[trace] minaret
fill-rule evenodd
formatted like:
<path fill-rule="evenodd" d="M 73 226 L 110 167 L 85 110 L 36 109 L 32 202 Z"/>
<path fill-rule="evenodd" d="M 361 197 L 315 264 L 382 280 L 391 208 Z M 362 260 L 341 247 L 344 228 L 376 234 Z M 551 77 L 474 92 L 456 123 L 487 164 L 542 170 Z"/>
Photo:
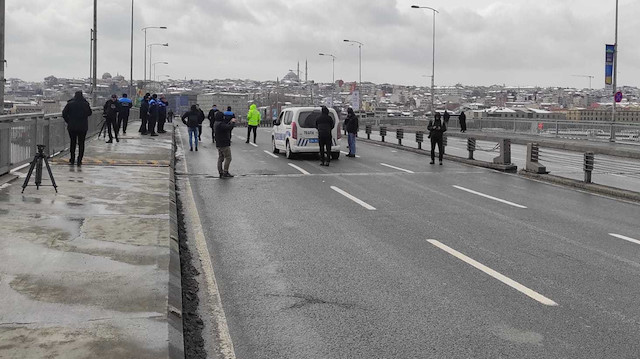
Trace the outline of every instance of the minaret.
<path fill-rule="evenodd" d="M 300 80 L 300 63 L 298 60 L 297 67 L 297 76 L 299 82 Z"/>
<path fill-rule="evenodd" d="M 308 82 L 308 60 L 305 60 L 305 83 Z"/>

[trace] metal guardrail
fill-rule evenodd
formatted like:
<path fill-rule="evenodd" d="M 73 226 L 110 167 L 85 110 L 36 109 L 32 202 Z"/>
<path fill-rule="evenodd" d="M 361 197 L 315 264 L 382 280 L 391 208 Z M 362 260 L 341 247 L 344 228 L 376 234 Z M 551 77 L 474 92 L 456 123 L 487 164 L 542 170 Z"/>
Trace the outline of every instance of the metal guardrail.
<path fill-rule="evenodd" d="M 489 117 L 478 119 L 466 119 L 466 125 L 468 130 L 474 130 L 486 132 L 502 132 L 550 137 L 578 139 L 609 141 L 612 129 L 615 133 L 616 141 L 621 142 L 631 142 L 640 143 L 640 123 L 611 122 L 597 121 L 576 121 L 549 119 L 521 119 L 493 118 Z M 452 117 L 448 125 L 449 130 L 459 129 L 459 122 L 456 117 Z"/>
<path fill-rule="evenodd" d="M 36 113 L 29 114 L 9 115 L 0 116 L 0 175 L 6 174 L 13 169 L 31 161 L 37 152 L 37 145 L 46 145 L 45 153 L 49 156 L 69 148 L 69 138 L 64 120 L 61 113 L 52 114 Z M 97 134 L 102 120 L 102 108 L 92 108 L 93 113 L 89 120 L 88 137 Z M 134 114 L 132 110 L 132 119 Z"/>

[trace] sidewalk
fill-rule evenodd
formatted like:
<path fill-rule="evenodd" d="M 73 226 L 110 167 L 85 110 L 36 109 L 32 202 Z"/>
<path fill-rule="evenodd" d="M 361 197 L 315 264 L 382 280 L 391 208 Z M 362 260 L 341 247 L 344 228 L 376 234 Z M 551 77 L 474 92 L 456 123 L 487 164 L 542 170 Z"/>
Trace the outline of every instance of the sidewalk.
<path fill-rule="evenodd" d="M 59 193 L 51 187 L 28 187 L 20 194 L 27 168 L 18 171 L 19 178 L 0 188 L 0 358 L 160 358 L 177 357 L 182 353 L 181 304 L 175 301 L 175 271 L 169 272 L 169 263 L 174 267 L 170 231 L 172 226 L 169 165 L 172 154 L 172 131 L 157 137 L 142 137 L 136 132 L 140 122 L 135 121 L 129 125 L 130 134 L 120 138 L 120 143 L 105 144 L 103 139 L 88 140 L 82 168 L 67 165 L 68 155 L 50 160 Z M 42 184 L 50 184 L 45 168 Z M 178 283 L 177 290 L 178 301 L 180 296 Z"/>

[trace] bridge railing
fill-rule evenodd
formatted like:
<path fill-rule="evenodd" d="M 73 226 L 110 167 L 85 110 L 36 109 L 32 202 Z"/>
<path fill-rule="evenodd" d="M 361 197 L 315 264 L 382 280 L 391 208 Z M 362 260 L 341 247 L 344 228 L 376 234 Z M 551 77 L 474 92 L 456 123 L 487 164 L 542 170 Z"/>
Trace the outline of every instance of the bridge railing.
<path fill-rule="evenodd" d="M 64 120 L 61 113 L 50 114 L 38 113 L 8 115 L 0 116 L 0 175 L 6 174 L 13 169 L 31 161 L 35 155 L 37 150 L 36 145 L 46 145 L 45 153 L 51 156 L 69 147 L 69 138 Z M 97 134 L 101 128 L 103 108 L 96 107 L 92 109 L 93 113 L 89 120 L 88 137 Z"/>
<path fill-rule="evenodd" d="M 640 143 L 640 123 L 596 121 L 577 121 L 537 118 L 511 118 L 484 117 L 475 119 L 466 119 L 467 130 L 491 133 L 510 133 L 548 137 L 578 139 L 601 141 L 609 141 L 613 128 L 616 142 Z M 393 117 L 391 118 L 368 118 L 361 122 L 361 127 L 369 123 L 376 130 L 381 126 L 385 126 L 392 131 L 401 126 L 406 132 L 425 131 L 428 120 L 421 118 L 413 118 Z M 448 124 L 449 130 L 460 130 L 459 118 L 453 114 Z"/>

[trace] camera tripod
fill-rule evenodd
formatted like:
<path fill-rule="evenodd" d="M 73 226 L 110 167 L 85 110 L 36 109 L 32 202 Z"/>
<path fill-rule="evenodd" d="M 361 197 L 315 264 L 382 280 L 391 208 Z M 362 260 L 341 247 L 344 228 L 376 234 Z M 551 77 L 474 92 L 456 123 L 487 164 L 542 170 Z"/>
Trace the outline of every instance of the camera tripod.
<path fill-rule="evenodd" d="M 49 164 L 47 155 L 45 155 L 43 151 L 46 146 L 42 145 L 37 145 L 38 151 L 30 165 L 29 171 L 25 180 L 22 187 L 22 194 L 27 186 L 34 169 L 35 167 L 36 171 L 35 184 L 38 190 L 41 185 L 42 181 L 43 161 L 45 163 L 47 168 L 52 185 L 57 193 L 57 186 L 52 173 L 51 168 Z"/>

